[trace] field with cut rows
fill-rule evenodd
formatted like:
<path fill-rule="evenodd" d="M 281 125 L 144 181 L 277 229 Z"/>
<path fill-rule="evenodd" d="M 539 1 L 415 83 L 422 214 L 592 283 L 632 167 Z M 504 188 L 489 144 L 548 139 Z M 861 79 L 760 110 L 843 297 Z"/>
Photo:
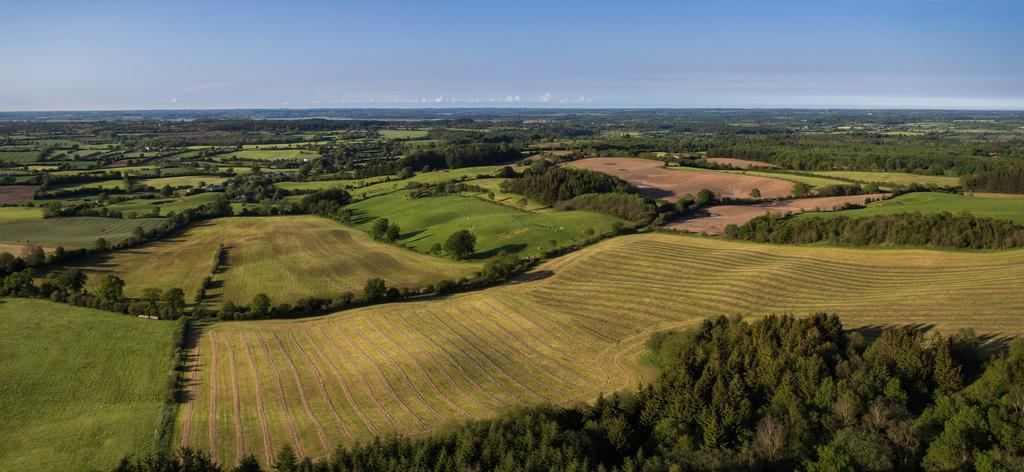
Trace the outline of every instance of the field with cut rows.
<path fill-rule="evenodd" d="M 707 189 L 722 197 L 739 198 L 749 198 L 752 190 L 758 189 L 763 198 L 785 197 L 790 195 L 793 186 L 791 182 L 772 177 L 750 175 L 732 172 L 698 171 L 690 171 L 685 168 L 664 168 L 662 162 L 648 159 L 632 158 L 588 158 L 570 162 L 570 166 L 601 172 L 615 176 L 638 186 L 642 193 L 652 197 L 673 201 L 678 200 L 687 194 L 696 196 L 702 189 Z"/>
<path fill-rule="evenodd" d="M 50 246 L 51 247 L 62 245 L 66 248 L 91 247 L 99 237 L 103 237 L 113 244 L 130 237 L 134 228 L 139 227 L 148 230 L 161 224 L 165 220 L 157 218 L 121 219 L 93 217 L 66 217 L 41 219 L 26 210 L 26 218 L 4 220 L 0 228 L 0 242 L 9 244 Z"/>
<path fill-rule="evenodd" d="M 949 331 L 970 327 L 983 334 L 1003 336 L 1024 334 L 1024 285 L 1024 250 L 978 253 L 917 250 L 872 250 L 772 246 L 663 234 L 649 234 L 614 238 L 542 265 L 522 282 L 442 299 L 375 306 L 318 318 L 288 321 L 218 323 L 203 328 L 189 376 L 191 401 L 179 409 L 176 444 L 210 449 L 218 462 L 231 464 L 249 452 L 266 462 L 281 445 L 292 444 L 300 454 L 320 456 L 337 446 L 397 432 L 415 434 L 469 418 L 489 417 L 518 405 L 546 401 L 561 403 L 590 400 L 598 394 L 635 385 L 638 379 L 636 365 L 643 341 L 655 330 L 691 325 L 708 316 L 726 314 L 750 316 L 790 312 L 801 315 L 824 311 L 841 315 L 846 326 L 867 328 L 910 323 Z"/>
<path fill-rule="evenodd" d="M 399 287 L 417 287 L 444 279 L 468 275 L 479 269 L 479 265 L 426 256 L 394 246 L 373 241 L 363 233 L 326 219 L 312 216 L 283 216 L 255 218 L 223 218 L 199 224 L 178 235 L 135 248 L 98 256 L 71 264 L 86 271 L 93 285 L 104 273 L 116 273 L 125 280 L 127 295 L 138 296 L 147 287 L 178 287 L 184 289 L 189 300 L 194 296 L 203 278 L 213 273 L 215 252 L 222 242 L 227 251 L 226 264 L 213 278 L 218 288 L 209 292 L 216 302 L 227 300 L 246 305 L 258 292 L 268 294 L 275 303 L 290 302 L 309 296 L 334 297 L 346 291 L 360 292 L 366 280 L 372 277 L 383 277 L 388 284 Z"/>

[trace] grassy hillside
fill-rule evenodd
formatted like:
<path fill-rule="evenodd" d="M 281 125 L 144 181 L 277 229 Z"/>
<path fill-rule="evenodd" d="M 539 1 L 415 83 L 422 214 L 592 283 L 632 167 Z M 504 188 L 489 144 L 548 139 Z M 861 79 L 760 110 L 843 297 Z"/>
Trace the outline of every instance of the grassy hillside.
<path fill-rule="evenodd" d="M 948 212 L 955 214 L 967 211 L 975 216 L 1009 220 L 1024 225 L 1024 198 L 991 198 L 963 196 L 965 195 L 934 192 L 915 192 L 871 204 L 867 208 L 835 212 L 815 212 L 800 214 L 797 218 L 849 216 L 853 217 L 881 215 L 908 212 L 921 212 L 925 213 Z"/>
<path fill-rule="evenodd" d="M 562 212 L 532 213 L 476 198 L 456 195 L 409 199 L 407 190 L 361 201 L 349 206 L 357 214 L 354 220 L 361 229 L 369 230 L 379 216 L 399 225 L 402 231 L 402 243 L 421 252 L 428 252 L 434 244 L 443 244 L 450 235 L 458 230 L 469 229 L 477 238 L 476 250 L 479 258 L 488 257 L 505 250 L 524 256 L 537 256 L 552 248 L 550 240 L 561 246 L 579 242 L 587 238 L 587 228 L 598 234 L 609 231 L 616 222 L 626 222 L 610 216 L 587 212 Z"/>
<path fill-rule="evenodd" d="M 663 234 L 617 237 L 540 266 L 534 280 L 436 300 L 374 306 L 310 320 L 218 323 L 200 338 L 193 405 L 179 410 L 180 444 L 211 449 L 220 462 L 234 463 L 241 454 L 252 453 L 264 461 L 283 444 L 293 444 L 301 454 L 322 455 L 335 446 L 395 432 L 414 434 L 468 418 L 489 417 L 520 404 L 546 401 L 561 403 L 593 399 L 597 394 L 635 385 L 638 379 L 635 367 L 642 344 L 654 330 L 695 324 L 707 316 L 725 314 L 760 316 L 767 313 L 807 314 L 823 311 L 839 314 L 848 326 L 866 328 L 909 323 L 949 331 L 970 327 L 983 334 L 1024 335 L 1024 286 L 1012 282 L 1024 278 L 1024 250 L 995 253 L 955 253 L 919 250 L 864 250 L 759 245 Z"/>
<path fill-rule="evenodd" d="M 170 370 L 174 364 L 172 338 L 176 323 L 152 321 L 44 301 L 0 298 L 0 342 L 4 359 L 0 366 L 0 452 L 0 470 L 17 471 L 86 470 L 90 468 L 111 469 L 124 454 L 148 454 L 156 449 L 156 434 L 163 406 L 162 396 Z"/>
<path fill-rule="evenodd" d="M 420 286 L 447 278 L 467 275 L 479 269 L 479 265 L 464 263 L 423 255 L 394 246 L 372 241 L 363 233 L 322 218 L 311 216 L 283 216 L 255 218 L 223 218 L 202 223 L 175 237 L 75 263 L 87 272 L 92 283 L 96 283 L 102 273 L 115 272 L 126 281 L 126 293 L 137 296 L 147 287 L 182 287 L 190 301 L 204 277 L 211 274 L 218 245 L 222 242 L 227 250 L 227 269 L 214 277 L 223 287 L 210 292 L 217 298 L 246 304 L 258 293 L 267 293 L 275 303 L 294 301 L 305 296 L 335 296 L 345 291 L 360 292 L 367 278 L 380 276 L 393 286 Z"/>
<path fill-rule="evenodd" d="M 91 217 L 59 217 L 61 218 L 6 220 L 0 227 L 0 242 L 14 244 L 35 244 L 43 246 L 55 246 L 62 245 L 67 248 L 91 247 L 98 238 L 102 237 L 113 243 L 127 239 L 135 227 L 146 229 L 155 227 L 162 223 L 163 219 L 156 218 L 122 219 Z"/>

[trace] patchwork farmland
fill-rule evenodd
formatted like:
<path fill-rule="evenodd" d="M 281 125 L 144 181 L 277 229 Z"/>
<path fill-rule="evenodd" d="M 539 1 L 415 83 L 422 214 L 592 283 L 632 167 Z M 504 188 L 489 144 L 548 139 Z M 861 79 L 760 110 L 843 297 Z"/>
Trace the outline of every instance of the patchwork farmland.
<path fill-rule="evenodd" d="M 821 311 L 839 314 L 847 326 L 867 329 L 908 323 L 949 332 L 964 328 L 999 337 L 1024 334 L 1018 308 L 1024 305 L 1024 288 L 1014 282 L 1024 278 L 1024 251 L 973 253 L 915 250 L 867 250 L 768 246 L 662 234 L 617 237 L 542 265 L 524 282 L 442 299 L 369 307 L 319 318 L 290 321 L 233 322 L 202 326 L 188 377 L 189 402 L 179 409 L 176 444 L 209 449 L 217 460 L 228 464 L 249 453 L 268 463 L 274 451 L 287 443 L 304 455 L 323 456 L 336 445 L 371 440 L 375 435 L 418 434 L 471 418 L 490 417 L 519 405 L 544 401 L 559 403 L 582 401 L 635 384 L 640 377 L 636 368 L 643 341 L 655 330 L 691 325 L 711 315 L 759 316 L 770 313 L 808 314 Z"/>

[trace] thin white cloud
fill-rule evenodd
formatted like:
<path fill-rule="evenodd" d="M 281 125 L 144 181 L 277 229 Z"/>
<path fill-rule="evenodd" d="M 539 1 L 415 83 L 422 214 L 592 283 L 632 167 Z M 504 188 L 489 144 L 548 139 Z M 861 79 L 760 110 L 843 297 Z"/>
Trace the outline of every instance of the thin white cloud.
<path fill-rule="evenodd" d="M 548 103 L 552 101 L 552 95 L 549 93 L 545 93 L 540 97 L 539 102 L 544 103 Z"/>

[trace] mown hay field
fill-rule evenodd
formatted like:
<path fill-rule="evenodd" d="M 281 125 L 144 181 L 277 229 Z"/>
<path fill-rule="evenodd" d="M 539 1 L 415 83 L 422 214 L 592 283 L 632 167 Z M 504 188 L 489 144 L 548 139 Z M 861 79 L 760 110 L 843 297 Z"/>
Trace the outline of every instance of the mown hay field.
<path fill-rule="evenodd" d="M 230 464 L 249 452 L 264 461 L 283 444 L 293 445 L 302 455 L 323 456 L 335 446 L 393 433 L 416 434 L 433 430 L 447 423 L 493 416 L 515 406 L 546 401 L 561 403 L 592 400 L 599 394 L 633 386 L 639 380 L 636 367 L 644 340 L 655 330 L 692 325 L 712 315 L 761 316 L 768 313 L 808 314 L 823 311 L 839 314 L 850 328 L 913 324 L 949 331 L 965 328 L 1003 336 L 1024 334 L 1024 262 L 1024 250 L 987 253 L 768 246 L 658 233 L 615 238 L 549 262 L 519 283 L 433 300 L 374 306 L 304 320 L 218 323 L 204 328 L 189 375 L 191 401 L 179 410 L 176 444 L 211 450 L 218 461 Z"/>
<path fill-rule="evenodd" d="M 117 243 L 131 236 L 132 230 L 137 227 L 147 230 L 159 225 L 165 220 L 158 218 L 121 219 L 93 217 L 63 217 L 42 219 L 34 218 L 4 220 L 0 228 L 0 242 L 12 244 L 51 246 L 62 246 L 68 248 L 91 247 L 99 237 L 103 237 L 111 243 Z"/>
<path fill-rule="evenodd" d="M 177 324 L 170 322 L 158 322 L 40 300 L 0 298 L 0 343 L 3 359 L 0 369 L 0 471 L 109 470 L 125 455 L 142 455 L 158 450 L 157 435 L 164 403 L 163 397 L 174 362 L 173 333 Z"/>
<path fill-rule="evenodd" d="M 115 273 L 126 281 L 126 294 L 138 297 L 146 287 L 182 288 L 191 301 L 204 278 L 213 273 L 215 257 L 219 244 L 223 243 L 227 251 L 226 266 L 212 278 L 220 287 L 210 292 L 214 302 L 229 300 L 246 305 L 257 293 L 265 293 L 276 303 L 291 302 L 307 296 L 334 297 L 346 291 L 360 293 L 368 277 L 382 277 L 390 285 L 400 287 L 419 287 L 448 278 L 466 276 L 479 269 L 479 265 L 426 256 L 398 247 L 373 241 L 363 233 L 326 219 L 312 216 L 282 216 L 253 218 L 221 218 L 199 224 L 178 235 L 138 247 L 91 258 L 70 264 L 86 271 L 90 284 L 95 284 L 103 274 Z"/>
<path fill-rule="evenodd" d="M 827 213 L 816 212 L 803 214 L 797 217 L 835 217 L 840 216 L 859 217 L 911 212 L 933 213 L 946 212 L 957 214 L 968 212 L 977 217 L 984 217 L 1007 220 L 1024 225 L 1024 195 L 1010 198 L 993 198 L 936 192 L 914 192 L 870 204 L 866 208 Z"/>

